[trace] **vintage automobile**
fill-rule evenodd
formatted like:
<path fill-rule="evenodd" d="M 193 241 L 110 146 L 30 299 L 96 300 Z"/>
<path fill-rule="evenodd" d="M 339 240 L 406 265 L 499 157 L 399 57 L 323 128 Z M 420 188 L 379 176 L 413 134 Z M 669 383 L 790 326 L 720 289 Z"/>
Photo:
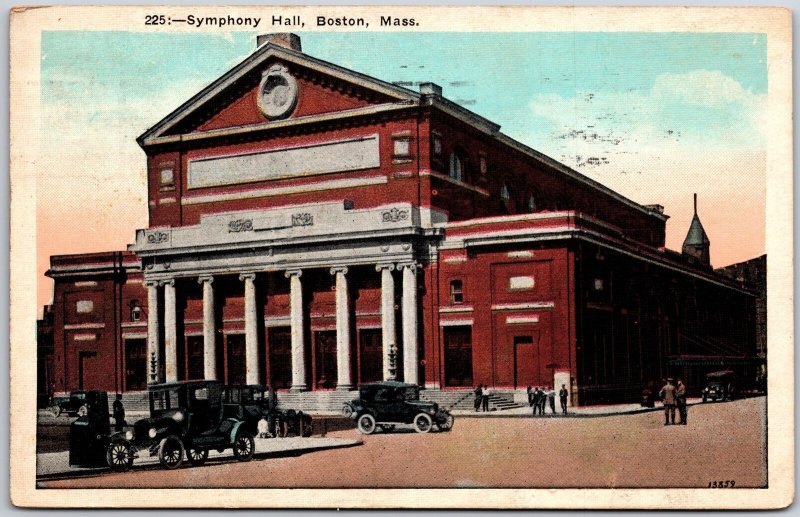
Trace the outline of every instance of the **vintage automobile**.
<path fill-rule="evenodd" d="M 286 436 L 290 434 L 306 437 L 311 436 L 313 430 L 312 417 L 303 412 L 290 409 L 282 410 L 275 408 L 275 401 L 270 401 L 270 392 L 261 385 L 255 384 L 251 385 L 228 385 L 224 387 L 223 402 L 223 416 L 234 418 L 245 421 L 245 427 L 253 436 L 258 434 L 258 422 L 263 417 L 267 418 L 269 433 L 273 436 Z"/>
<path fill-rule="evenodd" d="M 184 453 L 191 464 L 199 465 L 205 462 L 211 449 L 220 452 L 230 448 L 239 461 L 249 461 L 254 456 L 255 444 L 253 436 L 242 419 L 223 416 L 222 385 L 216 381 L 180 381 L 171 383 L 151 385 L 148 389 L 150 417 L 137 421 L 133 427 L 133 431 L 121 432 L 112 435 L 107 451 L 107 463 L 113 470 L 124 471 L 130 468 L 138 452 L 147 448 L 151 456 L 157 455 L 162 466 L 171 470 L 182 465 Z"/>
<path fill-rule="evenodd" d="M 702 400 L 705 404 L 708 400 L 717 401 L 733 400 L 736 389 L 736 372 L 729 370 L 723 371 L 711 372 L 706 375 L 706 385 L 703 390 L 702 395 Z"/>
<path fill-rule="evenodd" d="M 350 409 L 350 417 L 354 420 L 359 431 L 363 434 L 371 434 L 378 428 L 389 431 L 393 430 L 398 424 L 411 424 L 418 433 L 428 433 L 435 424 L 441 431 L 450 431 L 454 424 L 454 417 L 447 411 L 438 407 L 436 403 L 419 400 L 419 385 L 390 381 L 376 383 L 359 386 L 359 398 L 349 403 Z"/>
<path fill-rule="evenodd" d="M 54 417 L 58 417 L 63 414 L 70 416 L 85 416 L 87 412 L 87 408 L 86 404 L 87 394 L 96 393 L 101 392 L 81 391 L 71 391 L 68 397 L 54 397 L 51 405 L 48 409 Z"/>
<path fill-rule="evenodd" d="M 81 399 L 82 414 L 70 425 L 69 444 L 69 465 L 76 467 L 102 467 L 106 465 L 106 449 L 110 442 L 110 421 L 107 392 L 102 391 L 91 391 L 87 392 L 80 392 L 84 395 Z"/>

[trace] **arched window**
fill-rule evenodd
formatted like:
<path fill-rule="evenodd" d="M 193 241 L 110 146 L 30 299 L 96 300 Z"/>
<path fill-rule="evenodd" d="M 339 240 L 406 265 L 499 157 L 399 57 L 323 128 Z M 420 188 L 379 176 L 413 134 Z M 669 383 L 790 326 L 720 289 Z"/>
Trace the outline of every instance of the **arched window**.
<path fill-rule="evenodd" d="M 455 152 L 450 154 L 449 173 L 449 177 L 455 180 L 460 181 L 464 181 L 464 165 L 463 160 L 459 154 Z"/>
<path fill-rule="evenodd" d="M 507 183 L 503 183 L 500 190 L 500 197 L 501 199 L 504 203 L 508 203 L 510 201 L 511 195 L 510 189 Z"/>
<path fill-rule="evenodd" d="M 535 195 L 532 193 L 530 193 L 526 203 L 526 207 L 529 213 L 532 213 L 536 211 L 537 207 Z"/>

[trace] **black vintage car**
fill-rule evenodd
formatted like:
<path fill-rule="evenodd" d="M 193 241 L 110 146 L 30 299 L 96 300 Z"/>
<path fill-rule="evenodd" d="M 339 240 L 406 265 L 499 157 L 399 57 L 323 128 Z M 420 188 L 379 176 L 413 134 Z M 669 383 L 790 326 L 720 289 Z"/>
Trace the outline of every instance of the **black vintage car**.
<path fill-rule="evenodd" d="M 79 390 L 70 392 L 69 397 L 53 397 L 52 403 L 48 409 L 54 417 L 58 417 L 63 414 L 70 416 L 85 416 L 87 413 L 87 393 L 90 398 L 92 393 L 102 393 L 95 391 L 87 391 Z"/>
<path fill-rule="evenodd" d="M 349 403 L 346 411 L 355 422 L 360 432 L 364 434 L 371 434 L 378 428 L 391 431 L 399 424 L 412 425 L 418 433 L 428 433 L 435 424 L 440 431 L 448 431 L 452 429 L 454 422 L 454 417 L 447 411 L 438 407 L 436 403 L 421 401 L 419 397 L 419 385 L 390 381 L 377 383 L 362 385 L 359 389 L 359 398 Z"/>
<path fill-rule="evenodd" d="M 253 435 L 248 429 L 243 419 L 223 417 L 222 384 L 216 381 L 183 381 L 148 386 L 150 417 L 137 421 L 132 431 L 116 433 L 112 436 L 107 451 L 107 462 L 112 469 L 122 471 L 129 470 L 138 451 L 148 449 L 151 456 L 157 454 L 161 465 L 169 469 L 177 468 L 182 464 L 184 453 L 189 462 L 196 465 L 202 464 L 207 459 L 209 450 L 223 451 L 230 447 L 238 461 L 248 461 L 253 457 L 255 446 Z"/>
<path fill-rule="evenodd" d="M 736 388 L 736 372 L 728 370 L 706 373 L 706 385 L 703 390 L 702 395 L 702 400 L 705 404 L 709 399 L 715 402 L 718 400 L 722 401 L 734 399 Z"/>
<path fill-rule="evenodd" d="M 254 384 L 252 385 L 229 385 L 224 387 L 223 402 L 224 416 L 245 421 L 245 428 L 254 435 L 258 435 L 258 423 L 262 417 L 267 419 L 270 436 L 286 436 L 290 434 L 306 437 L 312 435 L 312 416 L 291 409 L 285 410 L 276 409 L 276 400 L 270 400 L 270 392 L 261 385 Z"/>
<path fill-rule="evenodd" d="M 84 395 L 81 399 L 82 414 L 70 425 L 69 446 L 69 465 L 76 467 L 102 467 L 106 465 L 106 450 L 110 442 L 110 421 L 107 392 L 102 391 L 80 392 Z"/>

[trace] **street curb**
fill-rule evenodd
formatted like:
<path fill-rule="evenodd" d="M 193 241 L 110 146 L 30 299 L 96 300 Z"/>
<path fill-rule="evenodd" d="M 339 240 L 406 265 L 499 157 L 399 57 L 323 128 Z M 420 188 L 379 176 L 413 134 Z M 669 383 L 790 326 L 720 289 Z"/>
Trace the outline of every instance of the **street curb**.
<path fill-rule="evenodd" d="M 461 418 L 471 418 L 475 419 L 488 418 L 529 418 L 534 419 L 549 418 L 597 418 L 621 415 L 629 415 L 663 411 L 663 406 L 650 408 L 646 407 L 616 412 L 596 413 L 571 413 L 569 411 L 566 415 L 558 413 L 554 414 L 535 415 L 529 414 L 503 414 L 502 410 L 494 411 L 490 411 L 488 415 L 483 414 L 457 413 L 453 413 L 454 416 Z M 701 402 L 687 403 L 687 407 L 701 404 Z"/>

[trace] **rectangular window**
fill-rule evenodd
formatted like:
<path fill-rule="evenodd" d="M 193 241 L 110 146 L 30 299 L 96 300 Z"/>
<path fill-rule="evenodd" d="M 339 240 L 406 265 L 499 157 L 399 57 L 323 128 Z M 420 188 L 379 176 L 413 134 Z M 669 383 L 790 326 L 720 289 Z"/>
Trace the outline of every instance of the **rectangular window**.
<path fill-rule="evenodd" d="M 432 135 L 432 152 L 435 157 L 441 157 L 442 153 L 442 138 L 437 134 Z"/>
<path fill-rule="evenodd" d="M 410 157 L 410 139 L 407 137 L 398 137 L 393 140 L 394 146 L 394 158 L 406 158 Z"/>
<path fill-rule="evenodd" d="M 479 164 L 480 170 L 481 175 L 486 175 L 488 171 L 488 166 L 487 159 L 485 155 L 481 155 Z"/>
<path fill-rule="evenodd" d="M 174 174 L 173 169 L 169 168 L 170 169 L 164 169 L 160 170 L 160 187 L 174 187 Z"/>
<path fill-rule="evenodd" d="M 603 279 L 599 278 L 595 278 L 594 281 L 594 290 L 597 291 L 602 291 L 604 288 L 604 284 Z"/>
<path fill-rule="evenodd" d="M 463 304 L 464 300 L 463 293 L 463 285 L 461 280 L 455 280 L 450 282 L 450 299 L 451 305 L 459 304 Z"/>

